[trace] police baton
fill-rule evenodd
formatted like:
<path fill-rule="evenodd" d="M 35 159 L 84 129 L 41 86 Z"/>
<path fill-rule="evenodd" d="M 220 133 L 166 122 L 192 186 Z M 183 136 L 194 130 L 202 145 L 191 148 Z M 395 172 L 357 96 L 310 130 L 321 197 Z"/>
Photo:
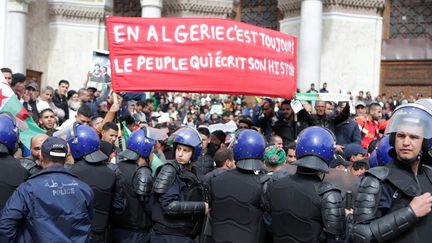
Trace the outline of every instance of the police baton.
<path fill-rule="evenodd" d="M 353 208 L 352 201 L 353 197 L 352 192 L 353 191 L 349 190 L 347 192 L 346 190 L 345 204 L 345 208 L 349 210 L 351 210 Z"/>

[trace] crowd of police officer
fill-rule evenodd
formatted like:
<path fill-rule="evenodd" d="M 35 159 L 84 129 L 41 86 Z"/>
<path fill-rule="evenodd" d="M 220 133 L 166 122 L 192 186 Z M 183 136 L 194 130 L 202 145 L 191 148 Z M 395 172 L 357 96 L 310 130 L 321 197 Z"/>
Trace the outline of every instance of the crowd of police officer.
<path fill-rule="evenodd" d="M 427 242 L 431 240 L 432 217 L 430 213 L 432 205 L 432 158 L 430 152 L 432 137 L 432 100 L 421 100 L 416 103 L 402 105 L 395 110 L 386 130 L 392 149 L 388 150 L 392 161 L 385 165 L 372 168 L 362 177 L 355 200 L 353 211 L 345 210 L 348 198 L 346 193 L 337 184 L 325 179 L 335 152 L 335 139 L 332 132 L 322 127 L 310 127 L 299 133 L 296 149 L 297 157 L 295 173 L 286 173 L 282 176 L 267 175 L 262 161 L 266 145 L 264 137 L 256 131 L 248 129 L 239 130 L 230 146 L 233 150 L 236 168 L 214 176 L 205 184 L 200 181 L 191 165 L 200 156 L 202 147 L 201 136 L 195 128 L 189 127 L 180 128 L 171 136 L 176 159 L 163 163 L 154 173 L 151 168 L 156 140 L 153 130 L 144 127 L 132 133 L 127 143 L 127 149 L 119 154 L 119 161 L 115 164 L 106 164 L 108 158 L 99 149 L 99 140 L 95 131 L 87 125 L 73 124 L 66 138 L 75 162 L 66 168 L 89 186 L 94 192 L 93 202 L 94 216 L 91 222 L 89 242 L 286 242 Z M 19 133 L 12 118 L 6 114 L 0 114 L 0 205 L 2 209 L 15 189 L 27 178 L 28 173 L 13 156 L 17 146 Z M 0 213 L 0 222 L 5 215 Z M 4 233 L 0 224 L 0 235 Z M 13 242 L 15 235 L 8 239 Z"/>

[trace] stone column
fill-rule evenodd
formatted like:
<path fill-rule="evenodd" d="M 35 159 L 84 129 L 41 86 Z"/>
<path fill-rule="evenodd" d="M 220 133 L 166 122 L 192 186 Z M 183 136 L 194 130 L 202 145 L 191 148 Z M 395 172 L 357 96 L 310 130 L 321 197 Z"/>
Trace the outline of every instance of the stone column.
<path fill-rule="evenodd" d="M 323 8 L 321 0 L 303 0 L 301 4 L 301 16 L 300 31 L 298 51 L 298 88 L 303 92 L 307 91 L 310 87 L 310 83 L 315 83 L 315 89 L 320 90 L 320 69 L 322 34 L 322 10 Z"/>
<path fill-rule="evenodd" d="M 25 63 L 26 37 L 26 26 L 28 9 L 28 5 L 33 0 L 8 0 L 7 7 L 8 11 L 7 30 L 5 38 L 6 42 L 5 54 L 4 61 L 6 66 L 12 69 L 14 73 L 20 72 L 25 74 L 26 70 Z"/>
<path fill-rule="evenodd" d="M 0 38 L 0 67 L 4 67 L 5 66 L 5 62 L 4 64 L 6 54 L 5 50 L 6 39 L 7 15 L 8 12 L 7 7 L 7 1 L 0 1 L 0 36 L 4 37 L 2 38 Z"/>
<path fill-rule="evenodd" d="M 163 4 L 163 0 L 140 0 L 142 10 L 141 11 L 141 15 L 142 17 L 157 18 L 161 17 L 162 8 Z"/>

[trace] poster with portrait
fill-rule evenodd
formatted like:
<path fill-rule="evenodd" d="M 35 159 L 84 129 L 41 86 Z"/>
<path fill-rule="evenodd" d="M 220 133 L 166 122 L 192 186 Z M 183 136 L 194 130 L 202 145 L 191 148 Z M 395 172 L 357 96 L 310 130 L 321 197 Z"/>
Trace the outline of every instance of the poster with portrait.
<path fill-rule="evenodd" d="M 91 62 L 91 66 L 89 72 L 88 79 L 87 88 L 93 87 L 102 92 L 106 90 L 108 86 L 111 82 L 111 72 L 109 56 L 109 52 L 102 50 L 93 50 L 92 53 Z"/>

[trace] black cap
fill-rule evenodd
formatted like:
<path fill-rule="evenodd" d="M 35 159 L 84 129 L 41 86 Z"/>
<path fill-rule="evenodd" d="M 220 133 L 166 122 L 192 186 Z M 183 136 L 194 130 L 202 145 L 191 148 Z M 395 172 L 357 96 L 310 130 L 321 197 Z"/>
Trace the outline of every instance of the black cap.
<path fill-rule="evenodd" d="M 367 158 L 353 162 L 353 169 L 357 170 L 363 167 L 364 168 L 367 170 L 370 169 L 369 160 L 370 159 Z"/>
<path fill-rule="evenodd" d="M 220 142 L 221 140 L 221 143 L 225 143 L 226 135 L 222 130 L 218 130 L 214 131 L 211 135 L 215 136 Z"/>
<path fill-rule="evenodd" d="M 345 167 L 352 165 L 351 164 L 350 162 L 345 160 L 341 155 L 337 155 L 336 154 L 335 159 L 333 159 L 330 165 L 330 168 L 335 168 L 340 165 L 343 165 Z"/>
<path fill-rule="evenodd" d="M 26 86 L 26 89 L 32 88 L 33 89 L 36 91 L 40 90 L 39 89 L 39 87 L 37 83 L 33 81 L 29 82 Z"/>
<path fill-rule="evenodd" d="M 17 83 L 25 82 L 26 78 L 26 76 L 24 74 L 20 73 L 16 73 L 12 75 L 12 82 Z"/>
<path fill-rule="evenodd" d="M 52 157 L 57 157 L 66 158 L 66 157 L 68 153 L 68 147 L 66 141 L 60 138 L 56 137 L 48 137 L 43 143 L 41 149 L 44 154 L 48 154 Z"/>
<path fill-rule="evenodd" d="M 78 94 L 77 93 L 75 90 L 69 90 L 67 94 L 67 99 L 69 100 L 74 94 Z"/>

